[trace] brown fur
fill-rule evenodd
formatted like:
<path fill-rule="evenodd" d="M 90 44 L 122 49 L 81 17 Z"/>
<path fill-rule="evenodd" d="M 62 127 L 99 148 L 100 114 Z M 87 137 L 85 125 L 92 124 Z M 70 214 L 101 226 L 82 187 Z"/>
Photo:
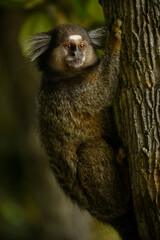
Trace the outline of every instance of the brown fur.
<path fill-rule="evenodd" d="M 116 150 L 112 148 L 117 137 L 111 108 L 117 90 L 118 80 L 119 57 L 121 44 L 121 38 L 120 23 L 112 36 L 106 50 L 99 63 L 92 64 L 93 48 L 90 44 L 89 51 L 89 62 L 79 70 L 75 70 L 64 67 L 63 61 L 57 47 L 55 51 L 53 50 L 50 62 L 52 69 L 55 69 L 54 65 L 58 62 L 59 75 L 57 77 L 57 72 L 51 71 L 47 74 L 47 70 L 44 74 L 42 85 L 38 95 L 38 115 L 40 124 L 41 138 L 49 157 L 51 166 L 58 181 L 66 193 L 82 207 L 89 210 L 90 213 L 101 220 L 112 224 L 127 212 L 128 208 L 127 201 L 128 201 L 120 175 L 116 160 Z M 74 26 L 72 26 L 71 33 L 77 34 L 77 28 L 74 33 Z"/>

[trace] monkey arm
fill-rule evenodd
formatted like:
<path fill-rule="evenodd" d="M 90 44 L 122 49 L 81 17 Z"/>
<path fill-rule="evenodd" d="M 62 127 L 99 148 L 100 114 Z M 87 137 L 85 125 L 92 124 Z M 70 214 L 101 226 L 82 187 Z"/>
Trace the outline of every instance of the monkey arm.
<path fill-rule="evenodd" d="M 113 103 L 113 99 L 117 90 L 118 84 L 119 63 L 121 44 L 121 30 L 120 30 L 122 23 L 119 19 L 113 28 L 113 31 L 106 43 L 106 48 L 105 52 L 101 58 L 100 62 L 97 69 L 95 69 L 96 73 L 94 74 L 98 75 L 96 78 L 102 86 L 100 87 L 104 89 L 104 101 L 107 105 L 111 105 Z"/>

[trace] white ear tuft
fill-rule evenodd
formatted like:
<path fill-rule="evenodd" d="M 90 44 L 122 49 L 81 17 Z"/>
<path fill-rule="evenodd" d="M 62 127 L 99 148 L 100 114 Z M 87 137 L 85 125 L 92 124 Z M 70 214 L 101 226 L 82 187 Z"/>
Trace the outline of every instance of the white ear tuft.
<path fill-rule="evenodd" d="M 40 33 L 33 36 L 29 37 L 25 40 L 25 44 L 27 49 L 26 52 L 28 56 L 29 56 L 31 61 L 34 61 L 41 55 L 46 51 L 49 46 L 50 40 L 51 40 L 51 36 L 46 33 Z"/>
<path fill-rule="evenodd" d="M 92 43 L 95 48 L 103 48 L 104 46 L 104 42 L 106 37 L 107 29 L 104 25 L 103 27 L 100 27 L 89 31 L 88 33 L 90 37 Z"/>

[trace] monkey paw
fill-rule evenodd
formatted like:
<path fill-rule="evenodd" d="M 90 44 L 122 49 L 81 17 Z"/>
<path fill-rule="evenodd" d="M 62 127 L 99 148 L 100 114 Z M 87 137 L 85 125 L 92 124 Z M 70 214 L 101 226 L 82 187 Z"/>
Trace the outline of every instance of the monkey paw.
<path fill-rule="evenodd" d="M 121 32 L 122 21 L 119 19 L 118 19 L 114 26 L 114 29 L 115 37 L 117 40 L 121 40 L 122 30 Z"/>

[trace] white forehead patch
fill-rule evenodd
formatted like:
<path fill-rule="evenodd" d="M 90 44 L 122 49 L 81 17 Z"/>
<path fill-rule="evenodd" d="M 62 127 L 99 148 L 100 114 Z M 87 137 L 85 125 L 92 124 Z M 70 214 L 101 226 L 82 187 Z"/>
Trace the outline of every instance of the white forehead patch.
<path fill-rule="evenodd" d="M 82 40 L 82 36 L 78 35 L 70 35 L 69 38 L 71 40 L 77 41 L 78 40 Z"/>

